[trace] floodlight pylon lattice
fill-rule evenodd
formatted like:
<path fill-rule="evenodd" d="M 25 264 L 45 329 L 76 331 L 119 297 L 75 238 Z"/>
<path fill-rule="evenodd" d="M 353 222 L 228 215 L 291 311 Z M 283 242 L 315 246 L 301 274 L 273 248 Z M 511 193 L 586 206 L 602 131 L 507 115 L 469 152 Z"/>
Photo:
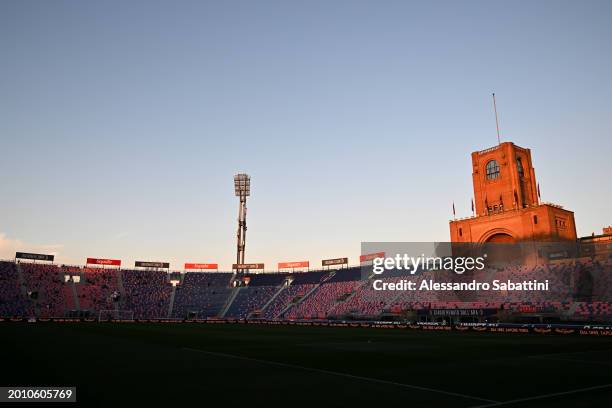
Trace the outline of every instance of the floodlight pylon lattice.
<path fill-rule="evenodd" d="M 244 173 L 239 173 L 234 176 L 234 180 L 235 194 L 239 199 L 238 227 L 237 238 L 237 253 L 236 264 L 245 264 L 246 233 L 247 229 L 246 222 L 246 216 L 247 210 L 246 201 L 248 196 L 250 196 L 250 176 Z M 238 272 L 243 272 L 243 270 L 238 270 Z"/>

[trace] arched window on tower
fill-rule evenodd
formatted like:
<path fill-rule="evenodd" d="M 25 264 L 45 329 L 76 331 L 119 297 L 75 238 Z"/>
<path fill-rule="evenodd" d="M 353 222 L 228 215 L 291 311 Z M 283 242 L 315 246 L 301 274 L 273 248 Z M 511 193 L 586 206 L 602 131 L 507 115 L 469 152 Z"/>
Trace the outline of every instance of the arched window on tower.
<path fill-rule="evenodd" d="M 496 160 L 490 160 L 486 165 L 486 176 L 488 180 L 493 180 L 498 178 L 500 174 L 500 169 L 498 164 Z"/>
<path fill-rule="evenodd" d="M 523 165 L 520 157 L 516 159 L 517 163 L 517 168 L 519 176 L 522 178 L 524 177 L 524 170 Z"/>

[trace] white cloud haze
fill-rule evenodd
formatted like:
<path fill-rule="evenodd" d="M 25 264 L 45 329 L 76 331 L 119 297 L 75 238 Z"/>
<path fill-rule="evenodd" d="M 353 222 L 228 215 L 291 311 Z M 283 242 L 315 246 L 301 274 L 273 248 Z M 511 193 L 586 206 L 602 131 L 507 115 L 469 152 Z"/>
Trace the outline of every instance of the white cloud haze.
<path fill-rule="evenodd" d="M 41 253 L 55 255 L 56 259 L 60 255 L 60 251 L 63 247 L 63 244 L 36 244 L 25 242 L 19 239 L 10 238 L 4 233 L 0 233 L 0 259 L 13 259 L 16 252 L 24 252 Z"/>

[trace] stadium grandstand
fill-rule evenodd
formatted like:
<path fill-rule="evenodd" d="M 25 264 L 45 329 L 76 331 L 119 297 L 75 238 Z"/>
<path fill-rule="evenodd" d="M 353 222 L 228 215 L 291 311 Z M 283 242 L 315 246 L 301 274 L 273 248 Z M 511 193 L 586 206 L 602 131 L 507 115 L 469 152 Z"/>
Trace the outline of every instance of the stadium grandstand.
<path fill-rule="evenodd" d="M 351 267 L 334 270 L 318 270 L 295 273 L 269 273 L 247 274 L 224 272 L 181 272 L 69 266 L 21 261 L 0 261 L 0 316 L 7 318 L 115 318 L 125 311 L 133 319 L 177 319 L 182 320 L 211 319 L 322 320 L 369 320 L 434 321 L 446 318 L 440 310 L 486 310 L 487 314 L 461 320 L 470 321 L 496 321 L 609 322 L 612 308 L 612 261 L 581 259 L 527 267 L 513 265 L 503 268 L 491 267 L 479 272 L 477 276 L 457 275 L 454 280 L 482 279 L 516 280 L 545 279 L 551 282 L 551 290 L 546 292 L 528 291 L 490 291 L 484 299 L 480 292 L 430 291 L 401 291 L 375 290 L 372 283 L 377 276 L 369 273 L 363 274 L 363 267 Z M 381 279 L 385 282 L 413 281 L 432 278 L 437 271 L 424 271 L 415 275 L 394 270 L 392 275 Z M 427 312 L 437 310 L 437 317 Z"/>

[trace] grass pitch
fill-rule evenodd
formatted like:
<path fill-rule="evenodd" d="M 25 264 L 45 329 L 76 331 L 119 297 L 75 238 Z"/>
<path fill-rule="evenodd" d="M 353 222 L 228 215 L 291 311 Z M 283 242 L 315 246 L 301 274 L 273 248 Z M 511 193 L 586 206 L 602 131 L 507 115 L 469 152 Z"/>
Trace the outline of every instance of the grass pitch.
<path fill-rule="evenodd" d="M 472 407 L 491 406 L 542 407 L 607 406 L 612 399 L 612 339 L 594 337 L 452 332 L 427 332 L 408 330 L 227 324 L 58 323 L 4 323 L 0 325 L 2 386 L 77 386 L 77 406 L 254 406 L 305 406 L 314 407 L 387 406 Z"/>

